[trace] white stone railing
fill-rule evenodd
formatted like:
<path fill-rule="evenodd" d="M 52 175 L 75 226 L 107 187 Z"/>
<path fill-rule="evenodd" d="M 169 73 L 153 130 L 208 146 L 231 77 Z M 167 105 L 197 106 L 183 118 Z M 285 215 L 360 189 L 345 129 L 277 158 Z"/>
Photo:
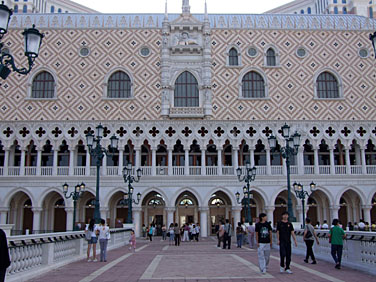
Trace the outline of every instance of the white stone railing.
<path fill-rule="evenodd" d="M 222 175 L 234 175 L 235 172 L 234 167 L 230 166 L 225 166 L 227 167 L 222 167 Z"/>
<path fill-rule="evenodd" d="M 322 165 L 323 166 L 319 166 L 319 174 L 322 175 L 327 175 L 331 173 L 330 168 L 330 166 L 326 166 Z"/>
<path fill-rule="evenodd" d="M 307 175 L 313 175 L 315 173 L 314 166 L 304 166 L 304 174 Z"/>
<path fill-rule="evenodd" d="M 369 165 L 366 167 L 367 173 L 368 174 L 376 174 L 376 165 Z"/>
<path fill-rule="evenodd" d="M 344 242 L 342 261 L 343 266 L 368 272 L 376 276 L 376 232 L 364 232 L 346 231 L 347 238 Z M 329 243 L 328 230 L 316 230 L 320 244 L 314 244 L 314 253 L 317 259 L 334 263 L 331 254 L 331 244 Z M 295 232 L 296 234 L 298 243 L 298 247 L 293 246 L 293 252 L 296 254 L 305 255 L 306 250 L 306 246 L 303 239 L 303 230 L 299 230 Z M 273 237 L 274 237 L 273 241 L 276 243 L 276 235 L 274 232 Z M 275 248 L 278 248 L 277 244 L 273 244 Z"/>
<path fill-rule="evenodd" d="M 7 271 L 7 281 L 22 281 L 36 276 L 42 272 L 45 272 L 64 265 L 84 258 L 87 247 L 87 242 L 85 239 L 84 231 L 79 231 L 75 232 L 67 232 L 36 235 L 12 236 L 8 237 L 9 251 L 10 252 L 11 264 Z M 111 229 L 111 238 L 107 245 L 109 250 L 121 247 L 129 243 L 130 229 L 134 226 L 127 228 Z M 99 248 L 99 243 L 96 247 Z"/>
<path fill-rule="evenodd" d="M 181 166 L 174 166 L 173 169 L 173 175 L 182 176 L 185 174 L 185 167 Z"/>
<path fill-rule="evenodd" d="M 201 169 L 202 171 L 201 167 L 197 166 L 193 166 L 189 167 L 189 175 L 201 175 Z"/>

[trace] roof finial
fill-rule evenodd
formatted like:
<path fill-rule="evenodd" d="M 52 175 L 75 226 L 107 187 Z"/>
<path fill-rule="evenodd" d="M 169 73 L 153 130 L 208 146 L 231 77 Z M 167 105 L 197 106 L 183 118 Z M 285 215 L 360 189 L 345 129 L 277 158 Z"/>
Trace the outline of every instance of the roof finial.
<path fill-rule="evenodd" d="M 165 5 L 165 20 L 169 19 L 168 18 L 168 8 L 167 10 L 168 5 L 167 0 L 166 0 Z"/>
<path fill-rule="evenodd" d="M 208 15 L 207 6 L 207 1 L 205 0 L 205 19 L 208 19 Z"/>
<path fill-rule="evenodd" d="M 190 9 L 189 0 L 183 0 L 182 3 L 182 10 L 183 14 L 187 15 L 190 14 Z"/>

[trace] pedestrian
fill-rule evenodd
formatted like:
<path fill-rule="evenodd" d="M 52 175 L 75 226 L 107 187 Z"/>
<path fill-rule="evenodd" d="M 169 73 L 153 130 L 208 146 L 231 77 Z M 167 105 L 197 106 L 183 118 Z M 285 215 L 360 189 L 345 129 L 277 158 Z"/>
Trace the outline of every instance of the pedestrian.
<path fill-rule="evenodd" d="M 241 222 L 238 222 L 238 225 L 236 229 L 237 244 L 237 248 L 241 248 L 242 246 L 244 233 Z"/>
<path fill-rule="evenodd" d="M 102 262 L 106 262 L 107 260 L 107 249 L 108 241 L 110 238 L 110 230 L 108 226 L 106 226 L 104 218 L 103 220 L 102 218 L 100 223 L 99 230 L 99 234 L 100 252 L 100 261 Z"/>
<path fill-rule="evenodd" d="M 146 238 L 147 229 L 144 223 L 142 226 L 142 237 L 145 238 Z"/>
<path fill-rule="evenodd" d="M 346 237 L 346 235 L 344 231 L 339 225 L 339 221 L 338 219 L 334 219 L 332 223 L 333 227 L 330 229 L 329 236 L 329 241 L 331 244 L 331 254 L 334 260 L 336 265 L 335 266 L 336 269 L 341 269 L 341 263 L 343 247 L 343 241 Z"/>
<path fill-rule="evenodd" d="M 199 240 L 200 230 L 200 226 L 198 222 L 196 225 L 196 239 L 197 243 Z"/>
<path fill-rule="evenodd" d="M 354 227 L 351 222 L 348 222 L 347 229 L 347 231 L 353 231 L 354 229 Z"/>
<path fill-rule="evenodd" d="M 252 249 L 254 248 L 255 236 L 255 226 L 251 223 L 250 223 L 247 228 L 248 238 L 249 247 Z"/>
<path fill-rule="evenodd" d="M 173 245 L 174 244 L 175 236 L 174 225 L 175 224 L 171 223 L 168 230 L 169 244 L 169 245 Z"/>
<path fill-rule="evenodd" d="M 178 223 L 175 223 L 174 230 L 174 234 L 175 246 L 180 246 L 181 236 L 180 231 L 180 227 L 179 229 Z"/>
<path fill-rule="evenodd" d="M 259 221 L 256 225 L 255 229 L 257 246 L 258 254 L 259 265 L 260 271 L 264 274 L 265 274 L 269 263 L 270 257 L 270 253 L 272 245 L 272 230 L 271 226 L 267 221 L 267 216 L 264 212 L 259 215 Z"/>
<path fill-rule="evenodd" d="M 97 262 L 96 253 L 96 245 L 98 240 L 97 235 L 98 231 L 98 227 L 95 224 L 95 220 L 93 219 L 91 219 L 89 225 L 86 227 L 85 232 L 88 239 L 87 259 L 88 262 L 94 261 L 92 262 Z M 91 260 L 90 258 L 90 251 L 91 247 L 92 248 L 93 255 Z"/>
<path fill-rule="evenodd" d="M 167 229 L 165 225 L 163 225 L 161 229 L 162 231 L 162 239 L 163 241 L 167 239 L 166 237 L 167 235 Z"/>
<path fill-rule="evenodd" d="M 155 228 L 153 224 L 151 224 L 148 232 L 148 235 L 150 242 L 152 241 Z"/>
<path fill-rule="evenodd" d="M 5 232 L 1 229 L 0 230 L 0 282 L 1 282 L 5 281 L 5 277 L 7 268 L 9 267 L 11 263 L 9 255 L 8 244 Z"/>
<path fill-rule="evenodd" d="M 183 227 L 183 237 L 182 242 L 189 241 L 190 241 L 189 235 L 189 231 L 190 229 L 188 224 L 184 224 Z"/>
<path fill-rule="evenodd" d="M 241 224 L 243 231 L 243 245 L 248 244 L 249 242 L 247 234 L 248 235 L 247 227 L 243 221 L 242 220 Z"/>
<path fill-rule="evenodd" d="M 225 233 L 224 234 L 224 238 L 223 249 L 226 249 L 226 246 L 229 249 L 231 249 L 231 243 L 232 229 L 232 225 L 230 224 L 228 219 L 226 219 L 226 224 L 224 225 L 224 229 Z"/>
<path fill-rule="evenodd" d="M 218 243 L 217 247 L 220 248 L 220 244 L 223 240 L 224 242 L 224 232 L 225 234 L 224 228 L 224 224 L 222 220 L 221 220 L 219 224 L 218 231 L 217 230 L 218 234 L 217 232 Z"/>
<path fill-rule="evenodd" d="M 315 239 L 317 243 L 317 245 L 319 245 L 319 241 L 315 231 L 312 225 L 311 226 L 311 222 L 310 218 L 306 218 L 305 222 L 306 222 L 305 228 L 303 236 L 303 239 L 306 245 L 306 257 L 304 261 L 304 262 L 308 263 L 309 262 L 309 258 L 310 256 L 312 260 L 312 264 L 316 264 L 317 263 L 313 252 L 313 246 Z"/>
<path fill-rule="evenodd" d="M 359 225 L 358 223 L 359 231 L 365 231 L 365 224 L 363 220 L 360 220 Z"/>
<path fill-rule="evenodd" d="M 288 212 L 283 212 L 281 221 L 277 223 L 277 237 L 278 243 L 280 250 L 280 272 L 283 273 L 285 272 L 292 275 L 292 271 L 290 270 L 291 256 L 291 236 L 293 237 L 296 248 L 297 246 L 297 242 L 292 223 L 289 222 L 289 216 Z"/>
<path fill-rule="evenodd" d="M 322 225 L 321 228 L 322 229 L 329 229 L 329 227 L 327 221 L 328 220 L 324 220 Z"/>
<path fill-rule="evenodd" d="M 136 250 L 136 238 L 134 230 L 132 230 L 130 235 L 129 244 L 130 244 L 129 249 L 130 250 L 133 252 L 137 251 Z"/>
<path fill-rule="evenodd" d="M 196 227 L 194 223 L 192 226 L 191 232 L 192 236 L 192 241 L 194 242 L 196 239 Z"/>

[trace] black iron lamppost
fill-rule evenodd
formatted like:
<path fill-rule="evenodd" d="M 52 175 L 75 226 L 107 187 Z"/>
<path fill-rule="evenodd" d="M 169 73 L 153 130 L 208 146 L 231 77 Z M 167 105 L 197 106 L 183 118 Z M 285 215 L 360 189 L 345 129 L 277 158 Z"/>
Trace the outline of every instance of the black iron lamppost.
<path fill-rule="evenodd" d="M 292 135 L 290 135 L 290 127 L 286 123 L 281 129 L 283 138 L 285 139 L 285 145 L 283 148 L 281 145 L 281 153 L 283 158 L 286 159 L 287 177 L 288 199 L 288 209 L 289 217 L 292 222 L 296 222 L 296 218 L 294 216 L 292 205 L 291 196 L 290 170 L 290 158 L 294 156 L 298 153 L 298 149 L 300 144 L 300 139 L 301 135 L 296 132 Z M 275 136 L 271 135 L 268 139 L 270 148 L 273 152 L 277 146 L 277 141 Z"/>
<path fill-rule="evenodd" d="M 124 201 L 127 202 L 128 200 L 128 214 L 127 218 L 126 223 L 133 223 L 132 214 L 132 205 L 133 203 L 137 205 L 139 202 L 141 198 L 141 193 L 137 193 L 137 202 L 134 198 L 133 200 L 133 195 L 134 189 L 132 186 L 133 181 L 134 182 L 139 182 L 142 174 L 142 170 L 139 167 L 136 171 L 136 176 L 132 176 L 132 165 L 133 164 L 129 163 L 128 164 L 123 170 L 123 174 L 124 182 L 129 185 L 128 186 L 128 193 L 125 193 L 124 197 Z"/>
<path fill-rule="evenodd" d="M 99 224 L 100 222 L 100 207 L 99 198 L 100 176 L 100 169 L 104 156 L 110 155 L 112 154 L 111 150 L 118 148 L 118 139 L 114 134 L 110 139 L 111 143 L 110 144 L 110 150 L 104 148 L 101 144 L 101 140 L 103 137 L 103 132 L 104 128 L 100 123 L 96 128 L 96 137 L 90 131 L 86 136 L 88 149 L 90 154 L 96 161 L 96 190 L 95 203 L 94 218 L 96 223 Z"/>
<path fill-rule="evenodd" d="M 311 194 L 315 191 L 316 191 L 316 184 L 313 182 L 311 182 L 310 187 L 310 192 L 304 190 L 304 188 L 302 184 L 298 183 L 295 182 L 293 185 L 295 193 L 297 197 L 297 198 L 301 199 L 302 203 L 303 219 L 303 229 L 305 226 L 305 199 L 310 197 Z"/>
<path fill-rule="evenodd" d="M 63 186 L 63 192 L 66 199 L 68 199 L 72 197 L 74 205 L 73 218 L 73 231 L 77 231 L 77 228 L 75 223 L 76 221 L 76 216 L 77 200 L 82 197 L 82 196 L 85 191 L 85 185 L 84 183 L 78 184 L 75 187 L 74 191 L 73 191 L 68 195 L 67 195 L 69 187 L 69 186 L 66 182 Z"/>
<path fill-rule="evenodd" d="M 376 32 L 373 32 L 375 33 L 369 35 L 369 39 L 371 40 L 375 56 L 376 59 Z"/>
<path fill-rule="evenodd" d="M 0 42 L 0 77 L 5 80 L 11 72 L 10 67 L 14 71 L 20 74 L 24 75 L 28 74 L 31 70 L 34 64 L 35 59 L 38 57 L 40 48 L 44 34 L 40 33 L 33 24 L 32 28 L 25 29 L 23 33 L 25 45 L 25 55 L 28 59 L 28 68 L 18 68 L 15 64 L 14 58 L 11 54 L 3 52 L 4 43 Z M 6 6 L 3 0 L 0 6 L 0 41 L 8 31 L 8 27 L 10 19 L 13 13 L 13 11 Z"/>
<path fill-rule="evenodd" d="M 250 182 L 254 181 L 256 176 L 256 167 L 251 168 L 249 161 L 248 163 L 247 161 L 245 170 L 245 174 L 243 177 L 241 167 L 237 168 L 237 175 L 239 182 L 241 182 L 245 181 L 246 185 L 243 189 L 244 197 L 243 199 L 246 210 L 245 211 L 245 222 L 250 223 L 252 223 L 251 213 L 250 206 L 250 200 L 253 196 L 250 191 Z M 238 192 L 235 194 L 238 202 L 240 205 L 240 193 Z"/>

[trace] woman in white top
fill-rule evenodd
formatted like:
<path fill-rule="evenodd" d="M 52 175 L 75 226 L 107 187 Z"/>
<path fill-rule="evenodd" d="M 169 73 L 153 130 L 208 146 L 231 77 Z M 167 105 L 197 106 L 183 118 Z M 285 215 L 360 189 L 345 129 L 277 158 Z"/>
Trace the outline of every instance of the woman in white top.
<path fill-rule="evenodd" d="M 95 220 L 93 219 L 91 219 L 89 225 L 86 227 L 85 232 L 87 235 L 88 241 L 87 258 L 88 262 L 94 261 L 95 262 L 97 261 L 96 257 L 96 253 L 97 235 L 98 229 L 96 225 L 95 224 Z M 90 258 L 90 252 L 91 246 L 93 249 L 93 256 L 91 260 Z"/>
<path fill-rule="evenodd" d="M 98 227 L 99 231 L 99 235 L 100 251 L 100 261 L 102 262 L 106 262 L 107 260 L 107 248 L 108 240 L 110 235 L 110 231 L 108 226 L 106 226 L 105 221 L 104 219 L 101 219 L 100 226 Z"/>

